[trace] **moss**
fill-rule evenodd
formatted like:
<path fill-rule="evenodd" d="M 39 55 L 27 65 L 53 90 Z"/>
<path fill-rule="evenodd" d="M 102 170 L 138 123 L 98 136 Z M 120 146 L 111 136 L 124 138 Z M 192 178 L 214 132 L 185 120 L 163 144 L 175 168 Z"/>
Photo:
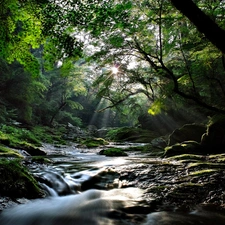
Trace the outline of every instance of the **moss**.
<path fill-rule="evenodd" d="M 22 140 L 26 142 L 28 142 L 35 145 L 36 146 L 41 146 L 41 143 L 31 131 L 24 128 L 19 128 L 11 126 L 3 125 L 1 127 L 0 139 L 1 141 L 8 140 L 9 144 L 18 143 Z"/>
<path fill-rule="evenodd" d="M 23 156 L 19 153 L 11 149 L 0 145 L 0 156 L 9 157 L 23 158 Z"/>
<path fill-rule="evenodd" d="M 198 162 L 194 163 L 190 163 L 187 168 L 190 168 L 197 167 L 205 168 L 216 169 L 214 168 L 218 169 L 216 168 L 221 169 L 225 169 L 225 165 L 224 163 L 220 163 L 204 162 Z"/>
<path fill-rule="evenodd" d="M 51 163 L 53 162 L 49 159 L 43 156 L 33 156 L 32 158 L 32 162 L 44 163 L 45 164 Z"/>
<path fill-rule="evenodd" d="M 82 139 L 81 144 L 84 145 L 89 148 L 98 147 L 103 145 L 107 145 L 108 143 L 108 142 L 101 138 L 89 138 L 84 140 L 83 141 Z"/>
<path fill-rule="evenodd" d="M 66 132 L 64 127 L 60 127 L 57 129 L 52 128 L 48 127 L 41 126 L 37 126 L 32 128 L 32 132 L 37 138 L 37 139 L 42 141 L 43 142 L 54 144 L 65 145 L 66 143 L 66 142 L 62 137 L 62 135 Z"/>
<path fill-rule="evenodd" d="M 42 155 L 46 155 L 46 152 L 45 152 L 41 150 L 37 147 L 29 143 L 22 141 L 18 143 L 14 143 L 9 146 L 17 149 L 22 149 L 26 151 L 28 153 L 33 156 Z"/>
<path fill-rule="evenodd" d="M 146 145 L 135 146 L 129 147 L 124 150 L 129 151 L 138 151 L 142 153 L 148 153 L 148 156 L 155 157 L 162 157 L 164 154 L 164 150 L 161 148 L 154 147 L 150 144 L 144 144 Z"/>
<path fill-rule="evenodd" d="M 28 131 L 25 131 L 25 129 L 21 129 L 15 128 L 8 126 L 4 126 L 0 129 L 2 129 L 0 132 L 0 143 L 12 148 L 18 149 L 22 149 L 28 152 L 29 154 L 34 155 L 43 155 L 46 154 L 37 147 L 37 146 L 41 146 L 40 142 L 37 140 L 30 137 L 34 136 Z"/>
<path fill-rule="evenodd" d="M 211 155 L 207 156 L 209 157 L 209 160 L 211 160 L 221 163 L 225 163 L 225 154 L 214 154 L 216 155 Z"/>
<path fill-rule="evenodd" d="M 34 198 L 41 197 L 43 194 L 37 182 L 34 178 L 22 164 L 20 160 L 11 160 L 1 159 L 0 162 L 0 191 L 1 195 L 18 198 L 19 197 Z"/>
<path fill-rule="evenodd" d="M 190 173 L 189 176 L 203 176 L 212 174 L 216 172 L 217 171 L 219 170 L 215 169 L 204 169 L 206 170 L 201 170 L 195 171 Z"/>
<path fill-rule="evenodd" d="M 165 156 L 168 157 L 183 154 L 202 154 L 202 150 L 200 144 L 194 141 L 185 141 L 187 142 L 180 143 L 174 144 L 176 145 L 169 146 L 165 148 Z"/>
<path fill-rule="evenodd" d="M 108 149 L 102 150 L 98 153 L 101 155 L 112 156 L 127 156 L 127 152 L 126 154 L 123 149 L 119 148 L 110 148 Z"/>
<path fill-rule="evenodd" d="M 174 160 L 202 160 L 203 158 L 203 156 L 202 155 L 188 154 L 182 154 L 180 155 L 172 156 L 167 159 Z"/>

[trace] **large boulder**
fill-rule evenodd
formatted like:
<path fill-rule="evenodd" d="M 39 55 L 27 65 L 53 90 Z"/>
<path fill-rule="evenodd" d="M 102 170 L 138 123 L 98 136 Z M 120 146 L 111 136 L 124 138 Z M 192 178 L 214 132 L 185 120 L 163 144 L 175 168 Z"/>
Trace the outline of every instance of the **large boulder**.
<path fill-rule="evenodd" d="M 203 154 L 203 151 L 201 146 L 198 142 L 194 141 L 184 141 L 186 142 L 178 143 L 177 143 L 171 146 L 166 147 L 165 150 L 164 156 L 167 157 L 169 157 L 184 154 Z"/>
<path fill-rule="evenodd" d="M 105 127 L 102 128 L 97 130 L 95 134 L 95 136 L 101 138 L 105 138 L 109 130 L 108 128 L 103 128 Z"/>
<path fill-rule="evenodd" d="M 1 159 L 0 162 L 0 192 L 2 196 L 8 196 L 12 198 L 20 198 L 24 197 L 29 199 L 42 197 L 44 194 L 40 187 L 38 183 L 34 178 L 22 164 L 20 160 L 13 160 Z"/>
<path fill-rule="evenodd" d="M 168 145 L 170 146 L 175 144 L 177 143 L 181 143 L 185 141 L 195 141 L 199 143 L 201 142 L 202 135 L 206 132 L 206 126 L 202 124 L 198 124 L 192 123 L 194 124 L 187 124 L 178 129 L 174 130 L 170 136 L 169 137 Z"/>
<path fill-rule="evenodd" d="M 209 122 L 208 124 L 206 133 L 202 136 L 201 145 L 203 147 L 210 153 L 218 153 L 225 152 L 225 116 L 221 116 L 215 115 L 217 116 L 212 117 Z"/>

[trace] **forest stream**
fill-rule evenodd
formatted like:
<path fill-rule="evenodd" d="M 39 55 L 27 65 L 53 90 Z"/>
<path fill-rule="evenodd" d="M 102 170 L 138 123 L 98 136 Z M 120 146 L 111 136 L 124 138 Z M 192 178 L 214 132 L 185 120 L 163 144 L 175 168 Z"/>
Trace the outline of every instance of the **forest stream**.
<path fill-rule="evenodd" d="M 0 225 L 137 225 L 187 225 L 191 224 L 212 225 L 220 225 L 225 224 L 225 216 L 221 201 L 223 198 L 223 189 L 225 178 L 225 174 L 223 170 L 214 168 L 196 171 L 196 167 L 192 166 L 195 160 L 178 160 L 154 157 L 149 156 L 147 153 L 133 152 L 128 152 L 128 157 L 107 157 L 97 153 L 102 149 L 98 148 L 85 149 L 74 145 L 63 147 L 54 147 L 46 144 L 43 148 L 47 153 L 51 163 L 47 164 L 29 163 L 29 159 L 27 165 L 31 171 L 40 183 L 46 193 L 46 198 L 37 200 L 23 200 L 23 204 L 19 204 L 2 211 L 0 221 Z M 135 144 L 126 143 L 119 146 L 125 148 Z M 203 163 L 206 159 L 206 156 L 200 156 Z M 212 165 L 216 157 L 212 157 L 211 161 Z M 198 178 L 193 175 L 198 172 Z M 202 171 L 209 172 L 207 175 Z"/>

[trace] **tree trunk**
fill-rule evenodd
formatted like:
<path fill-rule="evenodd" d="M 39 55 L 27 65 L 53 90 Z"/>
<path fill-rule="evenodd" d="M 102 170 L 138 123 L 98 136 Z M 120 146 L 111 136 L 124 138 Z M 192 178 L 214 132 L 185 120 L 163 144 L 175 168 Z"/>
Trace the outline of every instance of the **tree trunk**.
<path fill-rule="evenodd" d="M 50 123 L 51 126 L 53 122 L 53 121 L 59 112 L 61 110 L 65 107 L 67 103 L 65 102 L 61 103 L 61 104 L 57 110 L 56 111 L 51 118 Z"/>
<path fill-rule="evenodd" d="M 200 32 L 204 34 L 206 38 L 220 50 L 224 53 L 225 53 L 225 30 L 221 29 L 215 22 L 200 9 L 198 7 L 192 0 L 171 0 L 171 3 L 183 14 L 195 25 Z"/>

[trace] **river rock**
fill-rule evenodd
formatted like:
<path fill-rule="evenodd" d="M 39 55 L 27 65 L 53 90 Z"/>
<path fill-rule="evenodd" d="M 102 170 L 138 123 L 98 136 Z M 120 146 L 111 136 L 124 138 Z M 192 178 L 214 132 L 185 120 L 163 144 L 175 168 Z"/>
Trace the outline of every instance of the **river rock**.
<path fill-rule="evenodd" d="M 212 117 L 208 124 L 206 133 L 202 136 L 201 145 L 210 153 L 221 153 L 225 151 L 225 117 L 223 116 L 215 116 L 213 117 Z"/>
<path fill-rule="evenodd" d="M 211 225 L 215 225 L 213 224 L 219 225 L 223 225 L 225 222 L 225 216 L 221 214 L 217 213 L 214 213 L 210 211 L 200 210 L 196 210 L 194 211 L 185 213 L 173 212 L 155 212 L 148 215 L 147 220 L 147 222 L 143 225 L 189 225 L 194 224 Z"/>
<path fill-rule="evenodd" d="M 1 195 L 6 196 L 8 196 L 14 198 L 26 197 L 27 198 L 35 198 L 43 196 L 44 194 L 41 190 L 38 183 L 37 182 L 34 178 L 28 171 L 21 163 L 20 161 L 16 160 L 10 160 L 2 159 L 4 160 L 0 160 L 0 191 Z"/>
<path fill-rule="evenodd" d="M 97 130 L 95 134 L 97 137 L 101 138 L 105 138 L 109 130 L 109 129 L 103 127 L 103 128 Z"/>
<path fill-rule="evenodd" d="M 173 133 L 169 136 L 169 140 L 168 144 L 169 146 L 186 141 L 195 141 L 200 143 L 202 135 L 206 132 L 206 128 L 204 125 L 200 124 L 195 124 L 195 123 L 193 124 L 187 124 L 173 131 Z"/>
<path fill-rule="evenodd" d="M 182 154 L 201 154 L 203 151 L 201 146 L 198 142 L 194 141 L 185 141 L 187 142 L 177 143 L 171 146 L 166 147 L 165 150 L 165 156 L 168 157 L 177 155 Z"/>
<path fill-rule="evenodd" d="M 27 147 L 23 147 L 23 151 L 24 149 L 29 155 L 34 156 L 42 156 L 47 155 L 47 153 L 39 148 L 38 147 L 28 146 Z"/>

